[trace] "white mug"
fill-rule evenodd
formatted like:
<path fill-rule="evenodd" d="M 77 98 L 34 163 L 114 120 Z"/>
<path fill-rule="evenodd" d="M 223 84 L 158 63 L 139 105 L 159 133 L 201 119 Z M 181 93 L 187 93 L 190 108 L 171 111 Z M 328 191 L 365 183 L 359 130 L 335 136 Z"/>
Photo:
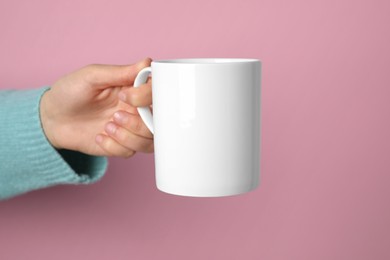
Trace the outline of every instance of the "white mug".
<path fill-rule="evenodd" d="M 260 99 L 261 61 L 254 59 L 177 59 L 153 61 L 151 66 L 140 71 L 135 80 L 133 87 L 137 87 L 146 82 L 148 76 L 152 72 L 152 86 L 153 116 L 149 107 L 137 108 L 145 124 L 154 135 L 156 183 L 158 189 L 171 194 L 187 196 L 204 197 L 229 196 L 250 191 L 256 188 L 259 182 L 260 138 Z"/>

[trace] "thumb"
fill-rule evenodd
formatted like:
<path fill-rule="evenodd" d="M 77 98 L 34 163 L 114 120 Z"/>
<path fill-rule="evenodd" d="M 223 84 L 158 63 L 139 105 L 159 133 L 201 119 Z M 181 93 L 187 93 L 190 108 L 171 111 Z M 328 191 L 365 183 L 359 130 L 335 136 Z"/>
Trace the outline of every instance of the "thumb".
<path fill-rule="evenodd" d="M 89 65 L 84 68 L 86 75 L 86 79 L 88 83 L 94 86 L 101 88 L 105 88 L 115 86 L 128 86 L 133 85 L 135 78 L 140 70 L 151 65 L 151 58 L 146 58 L 141 60 L 134 64 L 130 65 L 105 65 L 99 64 Z"/>

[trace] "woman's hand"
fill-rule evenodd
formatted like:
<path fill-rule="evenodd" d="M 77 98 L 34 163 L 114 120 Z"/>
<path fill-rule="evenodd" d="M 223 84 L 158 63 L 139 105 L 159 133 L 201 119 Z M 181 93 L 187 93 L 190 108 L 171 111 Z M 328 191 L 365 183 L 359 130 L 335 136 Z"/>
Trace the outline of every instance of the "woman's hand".
<path fill-rule="evenodd" d="M 45 92 L 41 100 L 40 110 L 42 126 L 49 141 L 55 148 L 73 150 L 92 155 L 129 157 L 138 152 L 153 152 L 153 137 L 142 121 L 135 106 L 146 106 L 151 105 L 151 81 L 137 88 L 132 87 L 137 74 L 141 69 L 150 65 L 151 59 L 147 58 L 133 65 L 124 66 L 108 65 L 90 65 L 63 77 L 56 82 L 49 91 Z"/>

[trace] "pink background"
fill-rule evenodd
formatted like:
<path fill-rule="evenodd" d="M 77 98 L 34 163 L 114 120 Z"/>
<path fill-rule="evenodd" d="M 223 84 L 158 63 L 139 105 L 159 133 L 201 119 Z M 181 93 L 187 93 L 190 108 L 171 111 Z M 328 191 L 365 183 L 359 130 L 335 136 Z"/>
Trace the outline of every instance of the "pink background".
<path fill-rule="evenodd" d="M 50 84 L 63 74 L 90 63 L 131 63 L 146 56 L 156 59 L 194 57 L 259 57 L 263 62 L 262 131 L 262 184 L 256 191 L 241 196 L 209 199 L 185 198 L 165 194 L 155 190 L 153 155 L 138 155 L 129 160 L 111 159 L 109 171 L 101 182 L 90 186 L 62 186 L 34 192 L 0 203 L 0 259 L 117 259 L 268 259 L 390 259 L 390 30 L 390 1 L 357 0 L 301 1 L 297 0 L 235 1 L 211 0 L 171 1 L 90 0 L 86 1 L 0 1 L 0 88 L 33 88 Z"/>

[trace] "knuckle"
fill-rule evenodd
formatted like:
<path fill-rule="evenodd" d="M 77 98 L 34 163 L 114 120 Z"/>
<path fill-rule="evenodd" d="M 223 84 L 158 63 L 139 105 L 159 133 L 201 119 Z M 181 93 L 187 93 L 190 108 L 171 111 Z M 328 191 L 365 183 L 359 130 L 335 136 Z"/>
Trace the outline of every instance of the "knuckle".
<path fill-rule="evenodd" d="M 133 106 L 137 106 L 139 105 L 141 100 L 141 96 L 139 95 L 138 91 L 133 91 L 130 96 L 130 101 Z"/>
<path fill-rule="evenodd" d="M 86 65 L 86 68 L 91 69 L 95 68 L 99 65 L 95 63 L 93 63 L 91 64 Z"/>
<path fill-rule="evenodd" d="M 90 64 L 86 66 L 82 69 L 85 72 L 84 77 L 87 82 L 94 82 L 96 79 L 96 72 L 98 69 L 100 65 L 96 64 Z"/>
<path fill-rule="evenodd" d="M 83 69 L 88 72 L 91 72 L 96 70 L 100 65 L 98 64 L 90 64 L 86 65 Z"/>

